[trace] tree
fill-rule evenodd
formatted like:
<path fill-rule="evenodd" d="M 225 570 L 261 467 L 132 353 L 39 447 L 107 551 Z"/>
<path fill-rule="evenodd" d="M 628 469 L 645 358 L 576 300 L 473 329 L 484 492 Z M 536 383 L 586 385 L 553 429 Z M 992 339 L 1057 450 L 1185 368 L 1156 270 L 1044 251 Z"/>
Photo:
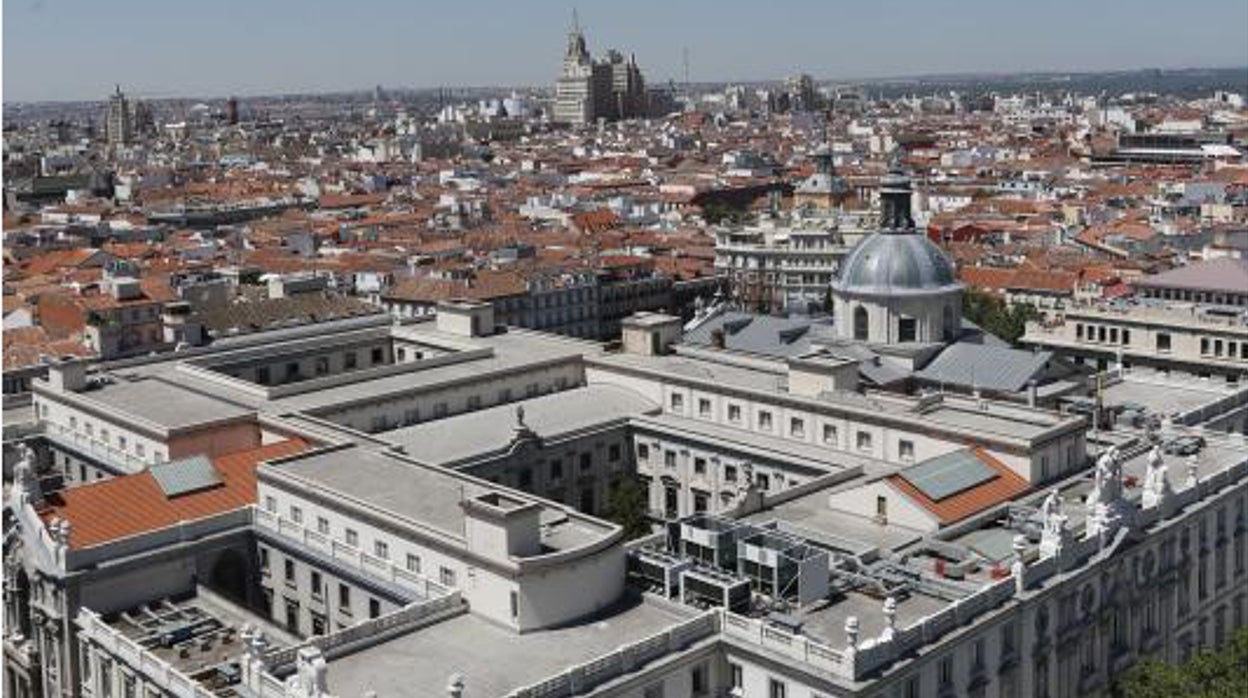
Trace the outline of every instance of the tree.
<path fill-rule="evenodd" d="M 1000 298 L 977 289 L 968 289 L 963 295 L 963 316 L 984 330 L 1012 344 L 1016 345 L 1024 333 L 1026 322 L 1040 317 L 1038 310 L 1030 304 L 1010 304 Z"/>
<path fill-rule="evenodd" d="M 607 505 L 607 518 L 624 529 L 625 538 L 629 540 L 650 534 L 651 529 L 648 517 L 648 508 L 647 493 L 635 479 L 624 479 L 609 495 Z"/>
<path fill-rule="evenodd" d="M 1176 698 L 1180 696 L 1195 698 L 1220 698 L 1224 696 L 1248 696 L 1248 626 L 1237 630 L 1231 641 L 1218 651 L 1201 651 L 1182 664 L 1172 664 L 1152 659 L 1142 660 L 1114 684 L 1113 691 L 1115 695 L 1132 698 Z"/>

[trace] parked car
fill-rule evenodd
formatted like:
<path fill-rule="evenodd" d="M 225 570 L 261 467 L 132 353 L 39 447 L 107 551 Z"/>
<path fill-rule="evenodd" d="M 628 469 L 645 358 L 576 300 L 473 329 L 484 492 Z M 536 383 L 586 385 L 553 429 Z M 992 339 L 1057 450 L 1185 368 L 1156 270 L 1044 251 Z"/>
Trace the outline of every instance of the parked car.
<path fill-rule="evenodd" d="M 1205 440 L 1202 436 L 1185 435 L 1173 438 L 1163 444 L 1163 450 L 1166 454 L 1185 456 L 1192 455 L 1200 452 L 1205 447 Z"/>

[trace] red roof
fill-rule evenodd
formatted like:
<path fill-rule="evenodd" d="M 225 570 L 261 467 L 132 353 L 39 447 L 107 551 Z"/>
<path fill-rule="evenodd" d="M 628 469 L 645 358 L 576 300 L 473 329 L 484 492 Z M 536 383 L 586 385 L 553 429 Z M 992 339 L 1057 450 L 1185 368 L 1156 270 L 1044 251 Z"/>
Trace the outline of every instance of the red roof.
<path fill-rule="evenodd" d="M 211 461 L 224 483 L 219 486 L 169 498 L 148 470 L 67 489 L 47 497 L 45 509 L 39 513 L 46 522 L 58 517 L 71 523 L 70 547 L 74 549 L 88 548 L 176 525 L 181 522 L 199 520 L 254 504 L 257 496 L 255 470 L 262 461 L 298 453 L 308 446 L 302 439 L 292 439 L 215 458 Z"/>

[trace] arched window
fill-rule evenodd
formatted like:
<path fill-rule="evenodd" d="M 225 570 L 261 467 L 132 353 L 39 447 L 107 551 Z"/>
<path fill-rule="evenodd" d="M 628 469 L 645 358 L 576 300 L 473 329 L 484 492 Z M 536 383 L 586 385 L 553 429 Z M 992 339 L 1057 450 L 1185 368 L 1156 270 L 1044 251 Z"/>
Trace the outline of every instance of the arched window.
<path fill-rule="evenodd" d="M 860 305 L 854 310 L 854 339 L 864 341 L 868 339 L 869 323 L 869 318 L 867 309 Z"/>
<path fill-rule="evenodd" d="M 943 311 L 943 325 L 944 329 L 943 334 L 945 341 L 952 341 L 955 337 L 955 314 L 952 306 L 946 305 Z"/>

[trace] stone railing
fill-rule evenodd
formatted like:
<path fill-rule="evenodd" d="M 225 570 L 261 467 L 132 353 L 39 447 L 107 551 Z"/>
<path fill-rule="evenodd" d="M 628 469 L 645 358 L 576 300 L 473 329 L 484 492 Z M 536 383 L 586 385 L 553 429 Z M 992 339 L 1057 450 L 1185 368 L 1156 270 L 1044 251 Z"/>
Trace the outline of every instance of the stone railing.
<path fill-rule="evenodd" d="M 196 681 L 167 662 L 110 626 L 96 613 L 86 608 L 81 608 L 75 622 L 79 630 L 79 641 L 88 641 L 99 646 L 117 661 L 124 663 L 134 673 L 142 677 L 143 682 L 155 685 L 176 698 L 211 698 L 214 694 Z"/>
<path fill-rule="evenodd" d="M 620 647 L 611 653 L 570 668 L 557 675 L 531 685 L 517 689 L 508 694 L 510 698 L 554 698 L 582 694 L 613 679 L 638 669 L 649 663 L 670 653 L 679 651 L 698 641 L 715 635 L 721 626 L 721 611 L 709 611 L 701 615 L 670 628 L 663 632 Z"/>
<path fill-rule="evenodd" d="M 424 598 L 433 598 L 447 595 L 452 589 L 419 574 L 410 571 L 389 561 L 369 554 L 359 549 L 288 520 L 260 507 L 253 507 L 253 520 L 257 528 L 269 531 L 328 556 L 367 575 L 379 578 L 411 591 Z"/>
<path fill-rule="evenodd" d="M 53 443 L 96 458 L 123 472 L 137 472 L 147 468 L 149 464 L 144 460 L 116 447 L 80 432 L 75 431 L 64 425 L 40 423 L 44 425 L 42 430 L 43 436 Z"/>
<path fill-rule="evenodd" d="M 321 636 L 314 637 L 299 645 L 278 649 L 265 655 L 266 663 L 272 673 L 280 675 L 293 666 L 300 648 L 310 646 L 318 648 L 327 660 L 385 641 L 391 638 L 464 612 L 466 608 L 458 589 L 438 598 L 416 602 L 379 617 L 362 621 L 346 628 Z"/>
<path fill-rule="evenodd" d="M 803 636 L 786 632 L 756 619 L 747 618 L 731 612 L 723 611 L 722 628 L 724 636 L 766 648 L 838 676 L 850 679 L 854 678 L 854 664 L 852 656 Z"/>

